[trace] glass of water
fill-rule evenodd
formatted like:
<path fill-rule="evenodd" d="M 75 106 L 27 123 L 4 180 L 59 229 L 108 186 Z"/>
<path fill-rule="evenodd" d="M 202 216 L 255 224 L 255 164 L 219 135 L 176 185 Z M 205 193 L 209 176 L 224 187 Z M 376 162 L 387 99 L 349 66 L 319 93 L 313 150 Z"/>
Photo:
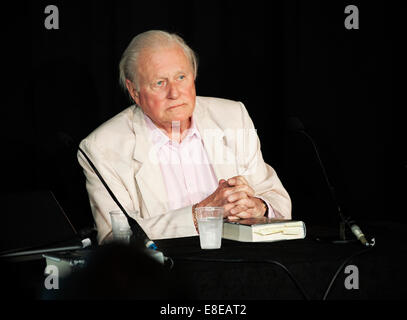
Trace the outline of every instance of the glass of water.
<path fill-rule="evenodd" d="M 132 232 L 128 223 L 128 221 L 126 217 L 121 210 L 115 210 L 114 211 L 110 211 L 110 214 L 112 226 L 113 240 L 116 242 L 126 243 L 126 244 L 130 243 L 130 238 L 132 234 Z"/>
<path fill-rule="evenodd" d="M 224 209 L 221 207 L 201 207 L 195 209 L 196 218 L 197 218 L 199 232 L 200 238 L 200 244 L 202 249 L 218 249 L 221 247 L 221 243 L 223 227 L 223 219 Z"/>

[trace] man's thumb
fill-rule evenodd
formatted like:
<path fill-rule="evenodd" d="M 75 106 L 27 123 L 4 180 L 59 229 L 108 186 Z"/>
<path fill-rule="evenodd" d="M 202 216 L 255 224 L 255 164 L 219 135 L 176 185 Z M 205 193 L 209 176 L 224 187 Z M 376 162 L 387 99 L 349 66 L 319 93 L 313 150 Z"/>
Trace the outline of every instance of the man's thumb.
<path fill-rule="evenodd" d="M 221 179 L 220 181 L 219 179 L 219 183 L 218 188 L 224 187 L 226 183 L 226 186 L 228 186 L 227 180 L 223 179 Z"/>

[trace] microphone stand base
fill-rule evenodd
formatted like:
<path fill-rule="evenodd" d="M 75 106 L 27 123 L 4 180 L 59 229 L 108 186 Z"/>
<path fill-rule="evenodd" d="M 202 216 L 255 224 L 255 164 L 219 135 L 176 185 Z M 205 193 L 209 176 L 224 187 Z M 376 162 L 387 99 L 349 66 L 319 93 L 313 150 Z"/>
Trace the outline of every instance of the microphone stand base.
<path fill-rule="evenodd" d="M 335 236 L 331 236 L 333 237 L 319 237 L 315 238 L 316 241 L 322 243 L 341 244 L 346 244 L 355 243 L 359 240 L 355 239 L 341 239 Z"/>

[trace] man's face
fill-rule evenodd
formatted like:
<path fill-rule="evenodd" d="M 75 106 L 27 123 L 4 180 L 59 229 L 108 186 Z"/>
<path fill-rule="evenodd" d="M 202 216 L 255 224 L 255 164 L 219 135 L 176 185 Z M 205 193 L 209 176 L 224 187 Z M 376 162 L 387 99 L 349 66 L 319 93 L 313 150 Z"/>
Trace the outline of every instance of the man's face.
<path fill-rule="evenodd" d="M 161 127 L 170 127 L 173 121 L 187 121 L 192 115 L 195 105 L 196 94 L 193 70 L 189 61 L 181 47 L 177 45 L 168 46 L 155 49 L 147 49 L 141 52 L 138 65 L 139 85 L 139 91 L 134 94 L 135 102 L 141 107 L 145 114 L 151 118 L 155 123 Z"/>

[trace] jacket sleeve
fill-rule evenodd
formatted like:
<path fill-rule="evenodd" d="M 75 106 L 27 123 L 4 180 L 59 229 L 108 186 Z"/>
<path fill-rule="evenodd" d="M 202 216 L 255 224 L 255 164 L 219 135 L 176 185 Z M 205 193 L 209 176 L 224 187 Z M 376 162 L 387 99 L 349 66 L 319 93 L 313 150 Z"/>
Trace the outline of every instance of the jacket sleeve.
<path fill-rule="evenodd" d="M 272 207 L 275 217 L 275 218 L 291 220 L 291 200 L 288 193 L 283 186 L 275 171 L 271 166 L 264 162 L 261 151 L 260 141 L 258 137 L 252 121 L 244 105 L 240 103 L 241 107 L 243 127 L 245 130 L 243 145 L 243 149 L 240 155 L 238 155 L 240 166 L 244 170 L 241 170 L 240 175 L 244 176 L 251 186 L 255 191 L 255 196 L 260 197 L 268 203 Z"/>
<path fill-rule="evenodd" d="M 151 239 L 170 238 L 184 236 L 193 236 L 197 234 L 192 217 L 192 206 L 185 207 L 152 217 L 144 218 L 140 215 L 140 204 L 136 195 L 131 195 L 126 188 L 124 183 L 120 179 L 119 175 L 114 171 L 114 166 L 106 160 L 102 152 L 94 145 L 85 139 L 81 142 L 80 147 L 88 156 L 115 196 L 131 217 L 135 219 Z M 88 194 L 92 213 L 98 232 L 97 238 L 99 244 L 112 240 L 112 227 L 109 212 L 113 210 L 118 210 L 119 208 L 110 195 L 81 152 L 77 152 L 78 161 L 83 168 L 86 179 L 86 187 Z"/>

